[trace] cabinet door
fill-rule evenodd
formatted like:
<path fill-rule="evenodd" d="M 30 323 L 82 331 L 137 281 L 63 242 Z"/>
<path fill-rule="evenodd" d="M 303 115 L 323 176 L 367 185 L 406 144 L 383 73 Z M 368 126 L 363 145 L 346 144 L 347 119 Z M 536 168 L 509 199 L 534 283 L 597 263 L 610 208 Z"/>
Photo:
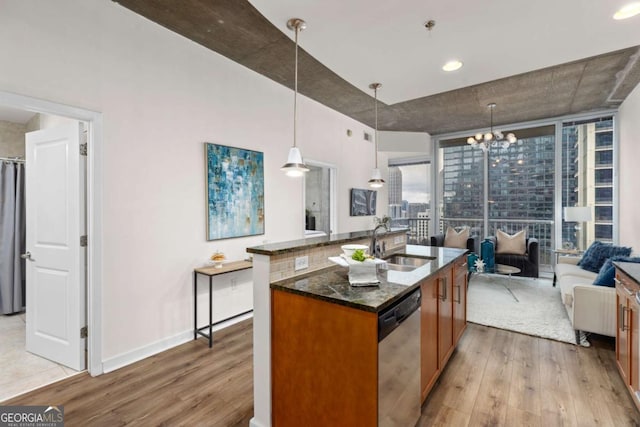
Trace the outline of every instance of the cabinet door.
<path fill-rule="evenodd" d="M 318 426 L 332 426 L 339 425 L 373 427 L 378 426 L 378 367 L 380 362 L 378 355 L 378 319 L 376 314 L 295 294 L 271 289 L 271 369 L 272 425 L 281 427 Z"/>
<path fill-rule="evenodd" d="M 627 298 L 628 294 L 621 280 L 620 274 L 618 272 L 616 280 L 616 302 L 617 312 L 616 347 L 616 361 L 623 380 L 628 386 L 629 382 L 629 334 L 627 321 L 628 317 L 627 313 L 628 309 Z"/>
<path fill-rule="evenodd" d="M 629 377 L 629 383 L 633 392 L 640 390 L 640 381 L 639 376 L 640 360 L 638 348 L 639 344 L 639 339 L 640 325 L 638 317 L 640 313 L 640 306 L 634 298 L 629 300 L 628 308 L 629 342 Z"/>
<path fill-rule="evenodd" d="M 438 346 L 439 368 L 442 369 L 446 363 L 453 350 L 453 268 L 451 266 L 443 271 L 438 277 L 439 283 L 438 287 L 439 297 L 439 312 L 438 319 L 439 333 Z"/>
<path fill-rule="evenodd" d="M 421 315 L 421 381 L 422 401 L 424 401 L 428 393 L 434 384 L 438 374 L 438 298 L 439 292 L 438 287 L 439 281 L 437 277 L 425 280 L 421 283 L 422 299 L 420 317 Z"/>
<path fill-rule="evenodd" d="M 467 268 L 466 255 L 455 261 L 454 267 L 453 300 L 453 340 L 454 346 L 460 338 L 466 327 L 466 301 L 468 269 Z"/>

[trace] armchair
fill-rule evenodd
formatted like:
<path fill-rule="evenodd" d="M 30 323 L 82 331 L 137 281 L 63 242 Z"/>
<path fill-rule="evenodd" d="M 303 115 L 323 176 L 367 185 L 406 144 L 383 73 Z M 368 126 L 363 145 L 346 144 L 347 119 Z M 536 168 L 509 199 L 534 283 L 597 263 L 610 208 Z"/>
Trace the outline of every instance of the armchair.
<path fill-rule="evenodd" d="M 526 238 L 526 252 L 524 255 L 516 254 L 503 254 L 495 253 L 495 263 L 513 266 L 519 268 L 522 272 L 516 275 L 527 277 L 539 278 L 539 241 L 535 238 Z M 497 240 L 495 236 L 488 236 L 487 239 L 490 239 L 493 243 L 495 248 L 497 249 Z"/>
<path fill-rule="evenodd" d="M 478 254 L 479 252 L 479 246 L 480 242 L 479 239 L 474 236 L 470 236 L 467 240 L 466 248 L 471 252 Z M 441 233 L 430 236 L 431 247 L 432 246 L 444 247 L 445 234 L 444 233 Z"/>

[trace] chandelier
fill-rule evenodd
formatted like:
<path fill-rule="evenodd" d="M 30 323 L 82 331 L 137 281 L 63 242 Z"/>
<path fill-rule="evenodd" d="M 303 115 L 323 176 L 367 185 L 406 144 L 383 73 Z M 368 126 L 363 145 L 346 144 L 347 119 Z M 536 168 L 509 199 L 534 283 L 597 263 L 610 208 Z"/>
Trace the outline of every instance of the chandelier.
<path fill-rule="evenodd" d="M 478 133 L 473 137 L 469 137 L 466 142 L 473 147 L 478 147 L 485 152 L 491 147 L 498 148 L 498 147 L 507 148 L 518 140 L 513 133 L 509 133 L 505 136 L 501 131 L 493 131 L 493 111 L 496 106 L 495 102 L 487 105 L 490 109 L 491 114 L 490 131 L 486 133 Z"/>

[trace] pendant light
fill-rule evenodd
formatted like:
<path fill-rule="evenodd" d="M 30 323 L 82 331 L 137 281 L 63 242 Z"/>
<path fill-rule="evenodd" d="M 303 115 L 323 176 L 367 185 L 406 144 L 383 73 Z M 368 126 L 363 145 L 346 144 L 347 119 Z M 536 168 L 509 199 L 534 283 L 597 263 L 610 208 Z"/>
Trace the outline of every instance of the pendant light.
<path fill-rule="evenodd" d="M 497 104 L 495 103 L 491 103 L 486 106 L 490 109 L 490 131 L 484 134 L 483 133 L 479 133 L 467 139 L 467 143 L 473 147 L 479 147 L 485 153 L 490 147 L 507 149 L 513 143 L 517 142 L 517 138 L 513 133 L 509 133 L 505 136 L 501 131 L 494 131 L 493 126 L 493 112 Z"/>
<path fill-rule="evenodd" d="M 385 181 L 382 178 L 381 173 L 378 167 L 378 112 L 377 91 L 382 85 L 379 83 L 373 83 L 369 85 L 369 88 L 374 90 L 374 100 L 375 122 L 375 126 L 374 143 L 375 151 L 374 156 L 375 162 L 375 166 L 372 172 L 371 178 L 368 182 L 371 188 L 379 188 L 383 187 Z"/>
<path fill-rule="evenodd" d="M 293 136 L 293 146 L 290 148 L 287 161 L 280 169 L 285 172 L 287 176 L 294 177 L 299 177 L 310 170 L 303 161 L 301 153 L 296 144 L 297 124 L 297 109 L 298 65 L 298 33 L 306 28 L 306 22 L 297 18 L 293 18 L 287 21 L 287 28 L 295 31 L 295 62 L 294 85 L 294 113 Z"/>

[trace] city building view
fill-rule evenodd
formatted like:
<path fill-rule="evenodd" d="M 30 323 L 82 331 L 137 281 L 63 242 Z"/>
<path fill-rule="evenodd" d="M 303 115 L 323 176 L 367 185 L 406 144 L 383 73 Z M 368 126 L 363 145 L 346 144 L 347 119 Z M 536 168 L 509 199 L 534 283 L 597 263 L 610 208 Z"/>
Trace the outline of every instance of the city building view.
<path fill-rule="evenodd" d="M 424 160 L 413 163 L 398 165 L 390 164 L 388 184 L 389 212 L 394 227 L 406 227 L 410 230 L 408 234 L 409 243 L 427 245 L 429 244 L 430 196 L 429 176 L 430 172 L 430 163 Z"/>
<path fill-rule="evenodd" d="M 581 223 L 564 221 L 562 229 L 563 247 L 570 248 L 585 249 L 592 241 L 597 240 L 607 243 L 613 243 L 613 157 L 613 117 L 604 117 L 596 121 L 565 123 L 563 127 L 563 177 L 566 190 L 563 194 L 563 206 L 581 206 L 592 207 L 592 220 Z"/>
<path fill-rule="evenodd" d="M 525 228 L 527 235 L 539 239 L 541 263 L 550 263 L 555 248 L 585 249 L 594 240 L 613 242 L 613 117 L 605 117 L 586 121 L 562 123 L 562 187 L 561 207 L 583 207 L 594 214 L 583 221 L 563 220 L 561 226 L 562 241 L 556 243 L 554 221 L 556 150 L 554 125 L 523 131 L 524 137 L 507 147 L 492 147 L 487 153 L 488 172 L 484 173 L 485 153 L 480 149 L 458 141 L 441 141 L 439 153 L 441 188 L 438 209 L 439 220 L 436 228 L 442 232 L 448 226 L 459 228 L 465 226 L 471 228 L 471 234 L 480 237 L 495 234 L 497 229 L 513 234 Z M 486 203 L 488 217 L 485 223 L 485 176 L 488 180 Z"/>

